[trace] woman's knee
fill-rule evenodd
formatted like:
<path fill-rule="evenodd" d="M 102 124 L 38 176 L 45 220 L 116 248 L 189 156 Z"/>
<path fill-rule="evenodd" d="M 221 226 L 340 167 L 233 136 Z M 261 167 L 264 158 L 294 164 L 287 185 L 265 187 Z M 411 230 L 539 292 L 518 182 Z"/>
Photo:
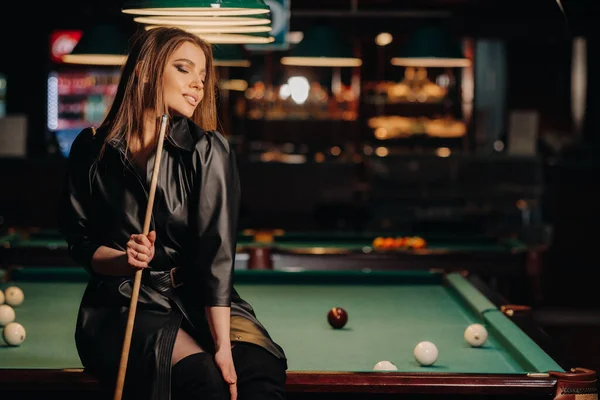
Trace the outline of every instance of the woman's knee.
<path fill-rule="evenodd" d="M 234 361 L 238 375 L 238 391 L 240 399 L 252 400 L 256 399 L 265 400 L 281 400 L 285 399 L 286 379 L 286 365 L 284 361 L 279 359 L 261 347 L 252 344 L 244 343 L 237 343 L 233 350 Z"/>
<path fill-rule="evenodd" d="M 171 384 L 172 400 L 194 400 L 198 399 L 217 400 L 224 400 L 228 399 L 228 388 L 223 378 L 210 353 L 203 352 L 193 354 L 186 357 L 181 360 L 172 367 Z"/>

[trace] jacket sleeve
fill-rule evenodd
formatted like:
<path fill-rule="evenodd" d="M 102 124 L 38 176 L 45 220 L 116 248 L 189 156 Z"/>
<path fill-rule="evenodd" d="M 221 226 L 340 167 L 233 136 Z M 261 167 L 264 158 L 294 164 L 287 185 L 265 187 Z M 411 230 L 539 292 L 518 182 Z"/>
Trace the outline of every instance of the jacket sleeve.
<path fill-rule="evenodd" d="M 239 177 L 234 151 L 220 134 L 208 131 L 196 147 L 197 178 L 193 203 L 195 222 L 194 242 L 192 245 L 194 257 L 193 264 L 197 280 L 194 286 L 199 287 L 204 297 L 204 306 L 231 306 L 232 286 L 235 258 L 240 195 Z"/>
<path fill-rule="evenodd" d="M 92 256 L 100 245 L 94 242 L 93 237 L 91 204 L 90 181 L 89 182 L 92 166 L 91 151 L 94 133 L 92 129 L 84 129 L 77 137 L 73 143 L 68 157 L 67 168 L 62 194 L 58 207 L 58 229 L 64 236 L 67 242 L 70 255 L 77 263 L 81 265 L 91 274 L 95 274 L 91 267 Z"/>

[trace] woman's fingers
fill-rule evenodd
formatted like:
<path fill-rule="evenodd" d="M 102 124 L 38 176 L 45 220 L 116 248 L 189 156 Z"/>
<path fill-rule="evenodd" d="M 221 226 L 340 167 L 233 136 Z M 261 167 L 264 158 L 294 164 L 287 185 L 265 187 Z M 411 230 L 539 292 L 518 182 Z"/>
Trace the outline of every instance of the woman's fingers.
<path fill-rule="evenodd" d="M 231 400 L 237 400 L 237 384 L 235 383 L 231 384 L 229 384 Z"/>
<path fill-rule="evenodd" d="M 156 239 L 156 231 L 151 231 L 148 236 L 141 234 L 134 234 L 130 236 L 130 239 L 127 243 L 127 252 L 130 265 L 140 268 L 145 268 L 152 259 L 154 255 L 154 242 Z"/>
<path fill-rule="evenodd" d="M 140 234 L 133 234 L 135 235 L 131 235 L 131 240 L 132 240 L 141 245 L 145 246 L 149 248 L 153 245 L 152 244 L 148 237 L 146 235 Z"/>
<path fill-rule="evenodd" d="M 138 253 L 142 254 L 146 256 L 150 256 L 152 252 L 152 249 L 146 246 L 137 243 L 133 241 L 129 241 L 127 244 L 127 247 L 133 250 L 137 253 Z"/>
<path fill-rule="evenodd" d="M 138 253 L 134 250 L 130 248 L 126 251 L 128 258 L 128 264 L 133 267 L 138 268 L 147 268 L 148 266 L 148 262 L 140 259 L 146 257 L 145 255 Z"/>

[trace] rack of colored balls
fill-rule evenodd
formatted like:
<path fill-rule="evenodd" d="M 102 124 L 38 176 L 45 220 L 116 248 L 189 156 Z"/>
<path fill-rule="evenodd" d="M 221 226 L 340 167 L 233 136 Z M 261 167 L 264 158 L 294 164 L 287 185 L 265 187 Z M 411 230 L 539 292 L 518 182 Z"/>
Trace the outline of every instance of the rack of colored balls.
<path fill-rule="evenodd" d="M 373 249 L 378 250 L 396 250 L 400 249 L 404 250 L 409 249 L 422 249 L 427 247 L 427 243 L 425 239 L 421 237 L 417 236 L 391 237 L 378 236 L 373 240 L 372 245 Z"/>
<path fill-rule="evenodd" d="M 420 366 L 426 367 L 434 365 L 439 356 L 439 350 L 435 343 L 427 340 L 424 340 L 417 343 L 413 351 L 413 356 Z M 484 346 L 488 338 L 488 332 L 484 325 L 475 323 L 468 325 L 462 334 L 466 342 L 473 348 L 479 348 Z M 330 326 L 334 329 L 338 330 L 344 328 L 349 320 L 348 312 L 344 309 L 340 307 L 332 307 L 327 314 L 327 319 Z M 397 371 L 398 369 L 394 363 L 388 360 L 382 360 L 374 364 L 373 371 Z"/>
<path fill-rule="evenodd" d="M 4 291 L 0 290 L 0 328 L 2 331 L 2 337 L 7 346 L 19 346 L 26 338 L 26 333 L 25 329 L 17 320 L 17 312 L 14 311 L 24 302 L 24 293 L 18 286 L 9 286 Z"/>

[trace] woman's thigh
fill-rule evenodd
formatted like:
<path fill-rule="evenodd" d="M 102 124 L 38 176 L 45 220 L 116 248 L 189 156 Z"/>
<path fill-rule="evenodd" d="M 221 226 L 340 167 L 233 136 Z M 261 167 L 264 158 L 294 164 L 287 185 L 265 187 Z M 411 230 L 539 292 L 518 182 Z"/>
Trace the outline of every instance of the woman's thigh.
<path fill-rule="evenodd" d="M 181 327 L 178 331 L 173 349 L 171 365 L 174 365 L 183 359 L 192 354 L 204 352 L 204 349 L 198 344 L 194 338 L 183 329 Z"/>

